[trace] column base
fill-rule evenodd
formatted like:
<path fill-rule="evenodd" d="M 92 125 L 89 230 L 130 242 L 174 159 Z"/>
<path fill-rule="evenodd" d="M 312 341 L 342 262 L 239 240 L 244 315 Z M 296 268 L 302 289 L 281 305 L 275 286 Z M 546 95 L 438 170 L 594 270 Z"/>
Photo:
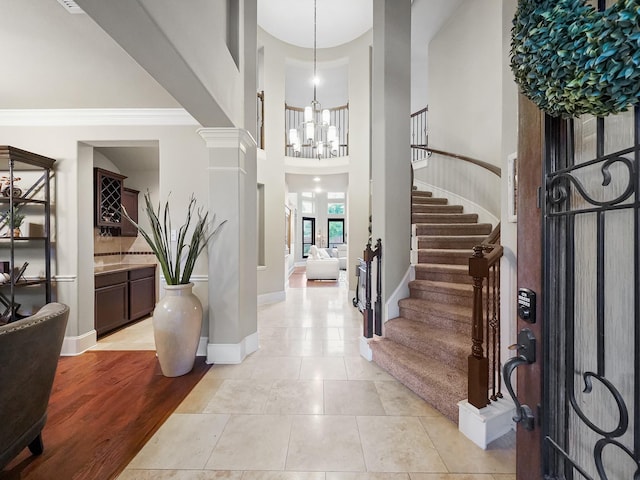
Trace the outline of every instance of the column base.
<path fill-rule="evenodd" d="M 481 448 L 486 449 L 488 444 L 502 436 L 515 428 L 515 424 L 512 419 L 515 414 L 515 407 L 513 403 L 510 399 L 503 398 L 498 401 L 493 402 L 484 408 L 478 409 L 465 400 L 458 402 L 459 412 L 459 431 Z"/>

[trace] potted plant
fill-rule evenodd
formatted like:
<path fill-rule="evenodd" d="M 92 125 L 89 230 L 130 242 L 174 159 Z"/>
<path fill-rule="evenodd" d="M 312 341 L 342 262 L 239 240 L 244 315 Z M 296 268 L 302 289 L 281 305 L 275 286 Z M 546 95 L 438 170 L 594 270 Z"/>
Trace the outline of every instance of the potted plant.
<path fill-rule="evenodd" d="M 6 213 L 6 217 L 5 222 L 9 229 L 5 235 L 7 237 L 11 236 L 11 230 L 13 230 L 13 237 L 21 237 L 21 232 L 20 227 L 21 227 L 25 218 L 25 215 L 19 212 L 18 208 L 14 207 L 12 216 L 8 210 Z"/>
<path fill-rule="evenodd" d="M 158 358 L 163 374 L 169 377 L 179 376 L 188 373 L 193 368 L 201 331 L 202 319 L 202 304 L 192 291 L 193 284 L 190 280 L 196 261 L 214 235 L 218 232 L 226 220 L 213 229 L 214 218 L 210 225 L 208 212 L 202 214 L 202 209 L 197 207 L 193 194 L 188 204 L 185 222 L 177 231 L 176 241 L 171 241 L 172 227 L 169 202 L 165 202 L 161 213 L 160 204 L 154 211 L 149 192 L 144 194 L 145 205 L 144 209 L 150 224 L 149 232 L 144 229 L 130 217 L 123 206 L 124 216 L 135 225 L 154 253 L 162 270 L 166 282 L 165 295 L 157 304 L 153 313 L 154 336 Z M 190 241 L 186 241 L 190 231 Z M 195 224 L 190 228 L 194 218 Z"/>

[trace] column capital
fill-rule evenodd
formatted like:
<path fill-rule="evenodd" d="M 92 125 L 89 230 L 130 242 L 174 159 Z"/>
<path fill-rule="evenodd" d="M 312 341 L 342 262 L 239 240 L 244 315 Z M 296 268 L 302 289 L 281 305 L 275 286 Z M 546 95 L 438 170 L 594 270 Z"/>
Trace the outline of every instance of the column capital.
<path fill-rule="evenodd" d="M 231 127 L 221 127 L 219 128 L 200 128 L 197 131 L 205 141 L 208 148 L 240 148 L 244 153 L 248 148 L 256 147 L 256 141 L 248 131 L 244 129 Z"/>

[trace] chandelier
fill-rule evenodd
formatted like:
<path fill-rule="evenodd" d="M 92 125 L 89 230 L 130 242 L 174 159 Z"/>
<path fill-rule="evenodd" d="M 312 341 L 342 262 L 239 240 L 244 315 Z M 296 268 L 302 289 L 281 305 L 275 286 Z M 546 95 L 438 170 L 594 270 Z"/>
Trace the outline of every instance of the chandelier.
<path fill-rule="evenodd" d="M 296 128 L 289 129 L 289 143 L 293 148 L 295 155 L 299 157 L 302 147 L 310 148 L 313 151 L 311 156 L 319 159 L 337 155 L 339 147 L 339 141 L 338 130 L 336 126 L 330 124 L 330 109 L 322 109 L 320 102 L 317 99 L 317 87 L 318 83 L 317 70 L 317 0 L 314 0 L 314 31 L 313 54 L 313 99 L 310 105 L 304 108 L 303 122 Z"/>

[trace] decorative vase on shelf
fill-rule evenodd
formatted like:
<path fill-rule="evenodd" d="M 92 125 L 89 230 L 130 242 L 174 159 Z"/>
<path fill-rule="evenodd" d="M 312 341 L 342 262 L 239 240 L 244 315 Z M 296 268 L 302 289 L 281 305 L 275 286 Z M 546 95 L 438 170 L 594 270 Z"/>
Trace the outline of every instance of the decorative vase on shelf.
<path fill-rule="evenodd" d="M 193 282 L 188 284 L 170 285 L 165 285 L 165 295 L 157 304 L 154 311 L 152 320 L 156 347 L 158 358 L 163 375 L 169 377 L 175 377 L 183 375 L 191 371 L 193 367 L 199 342 L 203 316 L 201 302 L 192 292 Z"/>
<path fill-rule="evenodd" d="M 20 228 L 14 228 L 13 230 L 13 234 L 14 238 L 20 237 L 21 236 L 21 232 Z"/>

